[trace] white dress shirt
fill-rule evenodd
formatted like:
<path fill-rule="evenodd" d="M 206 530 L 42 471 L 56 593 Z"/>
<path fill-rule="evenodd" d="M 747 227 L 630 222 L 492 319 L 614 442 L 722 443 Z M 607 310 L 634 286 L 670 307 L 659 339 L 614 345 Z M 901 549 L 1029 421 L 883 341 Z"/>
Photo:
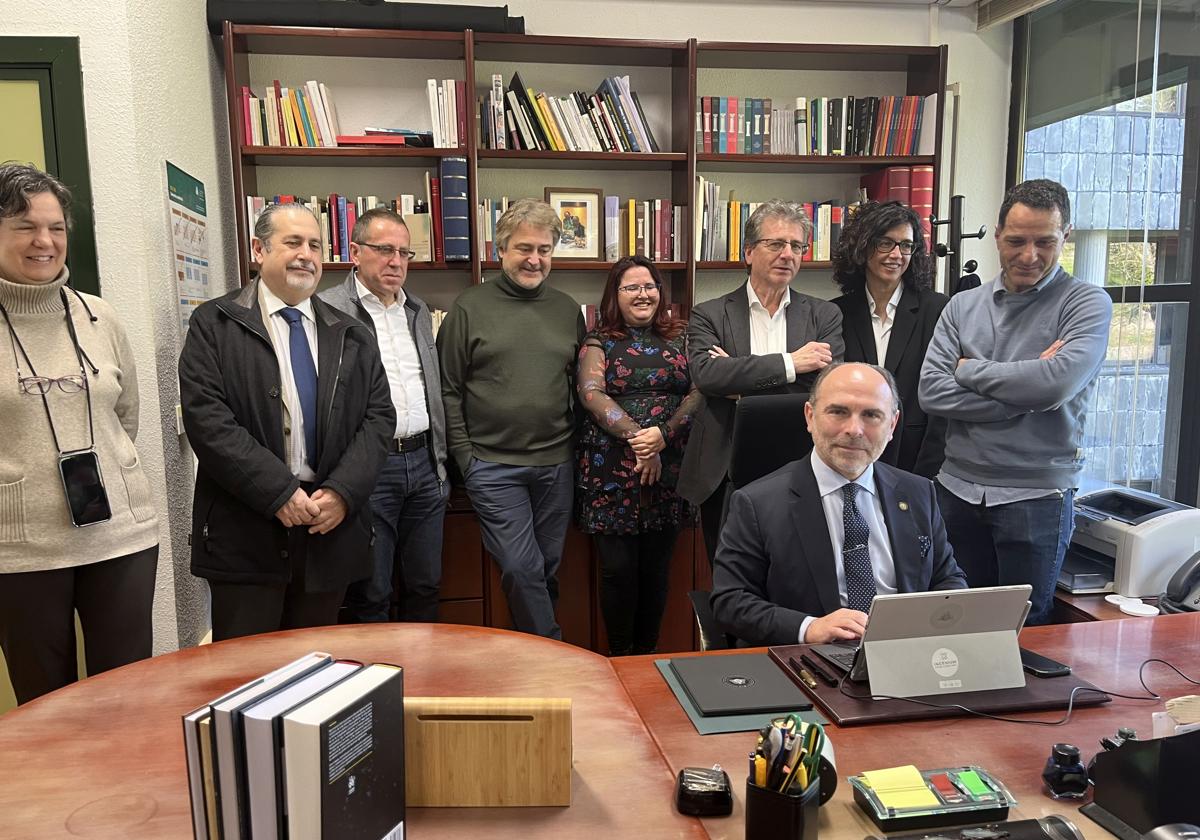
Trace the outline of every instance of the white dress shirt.
<path fill-rule="evenodd" d="M 868 290 L 866 295 L 877 352 L 877 362 L 880 366 L 884 365 L 888 348 L 896 311 L 902 293 L 903 283 L 897 285 L 891 297 L 885 306 L 885 312 L 882 318 L 877 312 L 874 300 Z"/>
<path fill-rule="evenodd" d="M 402 289 L 398 290 L 393 305 L 387 306 L 356 277 L 355 282 L 358 297 L 374 323 L 379 348 L 397 418 L 395 437 L 401 439 L 427 431 L 431 426 L 426 402 L 423 372 L 404 306 L 406 297 Z"/>
<path fill-rule="evenodd" d="M 874 479 L 873 463 L 855 481 L 865 493 L 857 494 L 857 504 L 870 532 L 868 547 L 877 594 L 893 594 L 897 592 L 896 575 L 887 528 Z M 843 608 L 848 604 L 844 567 L 841 560 L 844 534 L 842 486 L 848 483 L 847 479 L 825 464 L 814 449 L 811 455 L 811 464 L 819 490 L 834 557 L 840 603 Z M 807 628 L 818 617 L 810 616 L 804 619 L 800 627 L 799 641 L 804 644 Z"/>
<path fill-rule="evenodd" d="M 777 353 L 783 356 L 787 383 L 795 383 L 796 373 L 794 361 L 787 347 L 787 332 L 786 311 L 791 301 L 790 287 L 785 289 L 781 302 L 773 315 L 769 313 L 758 297 L 748 280 L 745 288 L 748 294 L 751 344 L 751 353 L 756 356 Z"/>
<path fill-rule="evenodd" d="M 316 475 L 308 464 L 303 413 L 291 369 L 290 348 L 290 326 L 280 311 L 289 306 L 272 292 L 265 283 L 259 281 L 260 307 L 269 330 L 279 365 L 283 399 L 285 443 L 287 454 L 287 463 L 293 474 L 303 481 L 315 481 Z M 302 322 L 315 367 L 318 359 L 318 343 L 316 327 L 311 299 L 306 299 L 293 307 L 303 314 Z"/>

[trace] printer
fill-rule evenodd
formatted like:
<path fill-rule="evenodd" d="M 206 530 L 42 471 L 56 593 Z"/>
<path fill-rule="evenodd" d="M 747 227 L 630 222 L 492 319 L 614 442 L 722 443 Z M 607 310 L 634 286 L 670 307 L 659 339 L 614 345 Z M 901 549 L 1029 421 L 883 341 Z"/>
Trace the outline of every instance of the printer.
<path fill-rule="evenodd" d="M 1155 597 L 1164 591 L 1171 576 L 1180 565 L 1200 549 L 1200 510 L 1148 493 L 1121 487 L 1110 487 L 1076 495 L 1074 503 L 1074 531 L 1058 580 L 1058 587 L 1075 594 L 1113 591 L 1128 597 Z"/>

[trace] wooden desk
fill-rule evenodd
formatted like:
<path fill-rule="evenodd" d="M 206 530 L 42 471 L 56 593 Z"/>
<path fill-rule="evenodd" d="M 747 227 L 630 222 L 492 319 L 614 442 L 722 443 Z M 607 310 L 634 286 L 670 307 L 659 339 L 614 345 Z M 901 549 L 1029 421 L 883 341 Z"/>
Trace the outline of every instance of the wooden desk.
<path fill-rule="evenodd" d="M 1083 621 L 1142 618 L 1123 613 L 1117 606 L 1106 602 L 1104 594 L 1084 594 L 1076 595 L 1060 591 L 1055 594 L 1053 616 L 1056 623 L 1067 623 Z M 1142 598 L 1144 603 L 1157 604 L 1157 598 Z"/>
<path fill-rule="evenodd" d="M 1114 699 L 1112 703 L 1074 711 L 1071 722 L 1061 727 L 1028 726 L 973 718 L 829 728 L 828 734 L 836 750 L 839 784 L 834 799 L 821 809 L 819 830 L 822 840 L 856 840 L 877 830 L 857 809 L 845 778 L 863 771 L 909 763 L 928 768 L 975 762 L 996 775 L 1011 789 L 1019 803 L 1013 818 L 1035 818 L 1054 813 L 1066 815 L 1090 838 L 1112 838 L 1080 813 L 1073 804 L 1055 802 L 1042 793 L 1040 774 L 1053 742 L 1074 742 L 1087 757 L 1099 750 L 1098 739 L 1126 725 L 1149 737 L 1152 711 L 1162 711 L 1162 703 Z M 1144 694 L 1138 679 L 1138 665 L 1151 654 L 1165 658 L 1195 678 L 1200 670 L 1200 613 L 1126 621 L 1106 621 L 1028 628 L 1020 636 L 1021 645 L 1072 665 L 1076 673 L 1100 687 L 1132 695 Z M 653 656 L 613 660 L 613 666 L 673 771 L 686 766 L 709 766 L 719 762 L 729 773 L 735 788 L 735 811 L 731 817 L 707 819 L 703 823 L 711 838 L 743 838 L 745 760 L 754 743 L 752 733 L 699 736 L 653 664 Z M 1162 665 L 1149 665 L 1144 673 L 1151 688 L 1167 697 L 1200 692 Z M 1062 712 L 1017 715 L 1042 720 L 1058 719 Z"/>
<path fill-rule="evenodd" d="M 180 716 L 248 680 L 312 650 L 328 651 L 338 657 L 401 664 L 407 695 L 569 697 L 573 699 L 574 761 L 570 808 L 457 809 L 408 809 L 409 829 L 414 837 L 563 838 L 704 837 L 699 820 L 678 815 L 671 806 L 675 781 L 606 658 L 566 644 L 500 630 L 459 626 L 389 624 L 300 630 L 234 640 L 173 653 L 111 671 L 57 691 L 0 717 L 0 838 L 40 838 L 66 835 L 179 839 L 192 836 Z"/>
<path fill-rule="evenodd" d="M 437 625 L 388 625 L 326 628 L 264 635 L 181 651 L 109 672 L 53 693 L 0 717 L 0 836 L 24 838 L 70 835 L 143 838 L 191 836 L 180 715 L 240 684 L 310 650 L 326 650 L 338 656 L 404 664 L 406 691 L 412 695 L 570 696 L 574 701 L 573 805 L 569 808 L 489 809 L 409 809 L 410 830 L 421 837 L 570 838 L 743 837 L 744 766 L 752 737 L 748 732 L 700 737 L 647 656 L 612 661 L 561 643 L 498 630 Z M 822 840 L 857 840 L 875 829 L 854 807 L 845 776 L 905 762 L 927 767 L 977 762 L 1000 776 L 1021 802 L 1013 817 L 1068 814 L 1090 838 L 1108 837 L 1070 805 L 1056 803 L 1041 794 L 1040 771 L 1052 743 L 1070 740 L 1090 756 L 1100 738 L 1127 724 L 1148 735 L 1151 713 L 1162 704 L 1117 699 L 1108 705 L 1078 710 L 1066 727 L 1035 727 L 967 718 L 830 729 L 841 780 L 834 800 L 820 811 Z M 1200 656 L 1200 613 L 1131 621 L 1098 622 L 1031 628 L 1021 634 L 1022 645 L 1073 665 L 1078 673 L 1105 689 L 1139 695 L 1138 666 L 1149 655 L 1160 655 L 1194 675 Z M 672 806 L 674 775 L 683 766 L 710 766 L 716 761 L 727 767 L 736 785 L 735 811 L 732 817 L 700 821 L 677 815 Z M 1197 691 L 1166 668 L 1151 665 L 1146 672 L 1150 686 L 1167 697 Z M 1052 720 L 1056 713 L 1021 716 Z"/>

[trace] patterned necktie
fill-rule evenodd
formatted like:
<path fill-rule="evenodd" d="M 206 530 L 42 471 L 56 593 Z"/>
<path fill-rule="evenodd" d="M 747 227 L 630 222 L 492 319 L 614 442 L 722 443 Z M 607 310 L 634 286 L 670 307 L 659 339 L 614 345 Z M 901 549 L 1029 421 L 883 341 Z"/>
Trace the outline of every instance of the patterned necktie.
<path fill-rule="evenodd" d="M 869 528 L 856 503 L 856 496 L 860 488 L 856 483 L 850 482 L 842 486 L 843 502 L 843 524 L 844 530 L 842 556 L 847 595 L 847 605 L 851 609 L 867 612 L 877 591 L 869 552 Z"/>
<path fill-rule="evenodd" d="M 290 307 L 285 307 L 279 312 L 289 325 L 289 349 L 292 373 L 303 416 L 307 463 L 315 470 L 317 461 L 317 391 L 318 377 L 311 350 L 302 322 L 303 314 L 300 310 Z"/>

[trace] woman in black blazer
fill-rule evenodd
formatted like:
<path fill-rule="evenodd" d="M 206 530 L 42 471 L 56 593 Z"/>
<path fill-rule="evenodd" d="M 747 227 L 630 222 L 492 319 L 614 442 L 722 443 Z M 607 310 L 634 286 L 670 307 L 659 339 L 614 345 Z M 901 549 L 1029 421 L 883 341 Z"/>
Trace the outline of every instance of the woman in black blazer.
<path fill-rule="evenodd" d="M 918 404 L 918 379 L 928 344 L 947 297 L 932 290 L 933 264 L 916 212 L 898 202 L 868 202 L 861 205 L 843 229 L 833 257 L 834 279 L 844 293 L 833 301 L 843 312 L 842 334 L 845 341 L 845 361 L 881 364 L 895 375 L 901 398 L 901 424 L 881 457 L 884 462 L 932 479 L 940 469 L 944 452 L 945 419 L 927 416 Z"/>

